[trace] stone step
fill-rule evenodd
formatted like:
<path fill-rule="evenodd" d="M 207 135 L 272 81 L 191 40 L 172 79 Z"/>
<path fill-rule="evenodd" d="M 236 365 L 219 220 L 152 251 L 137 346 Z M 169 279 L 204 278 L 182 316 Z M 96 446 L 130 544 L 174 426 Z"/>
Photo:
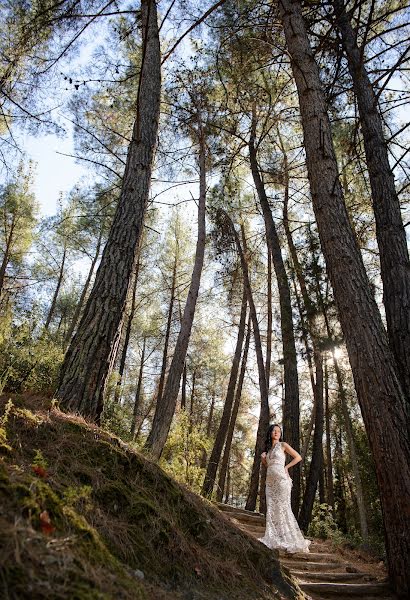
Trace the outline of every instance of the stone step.
<path fill-rule="evenodd" d="M 319 597 L 323 597 L 329 595 L 335 595 L 347 597 L 356 596 L 361 596 L 362 598 L 382 596 L 386 596 L 390 594 L 390 589 L 387 583 L 342 583 L 320 582 L 300 582 L 299 585 L 302 591 L 314 594 Z"/>
<path fill-rule="evenodd" d="M 293 560 L 299 562 L 303 561 L 312 562 L 341 563 L 340 558 L 336 554 L 330 553 L 318 552 L 296 553 L 292 554 L 284 553 L 280 552 L 280 557 L 284 557 L 288 562 Z"/>
<path fill-rule="evenodd" d="M 236 507 L 226 504 L 220 503 L 216 503 L 218 510 L 219 508 L 222 512 L 226 512 L 235 513 L 238 515 L 252 515 L 260 517 L 265 518 L 265 515 L 261 513 L 255 511 L 251 511 L 241 508 Z"/>
<path fill-rule="evenodd" d="M 241 523 L 248 524 L 255 524 L 253 523 L 264 524 L 265 522 L 265 517 L 262 515 L 252 513 L 244 514 L 239 514 L 232 511 L 224 510 L 223 512 L 228 518 L 232 518 Z"/>
<path fill-rule="evenodd" d="M 265 525 L 256 523 L 242 523 L 238 522 L 239 526 L 243 529 L 247 529 L 245 530 L 250 532 L 248 533 L 255 533 L 259 534 L 260 532 L 265 533 Z"/>
<path fill-rule="evenodd" d="M 309 571 L 313 572 L 334 571 L 346 572 L 346 564 L 333 562 L 328 563 L 324 562 L 304 561 L 294 561 L 285 559 L 280 562 L 286 566 L 291 572 L 298 571 Z"/>
<path fill-rule="evenodd" d="M 343 572 L 339 573 L 335 572 L 320 572 L 298 571 L 290 569 L 293 576 L 304 582 L 311 582 L 318 581 L 334 583 L 357 582 L 369 582 L 376 581 L 376 579 L 372 574 L 360 572 L 353 573 L 347 572 Z"/>

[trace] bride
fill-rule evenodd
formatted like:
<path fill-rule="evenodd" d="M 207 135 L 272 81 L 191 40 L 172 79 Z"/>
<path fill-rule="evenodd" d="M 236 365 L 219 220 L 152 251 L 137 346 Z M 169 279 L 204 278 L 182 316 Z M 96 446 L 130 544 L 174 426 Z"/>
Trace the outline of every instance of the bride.
<path fill-rule="evenodd" d="M 310 541 L 304 538 L 299 528 L 291 508 L 291 492 L 292 482 L 288 470 L 302 460 L 301 455 L 286 443 L 281 441 L 282 431 L 279 425 L 271 425 L 268 430 L 265 447 L 266 451 L 261 454 L 262 462 L 267 466 L 266 487 L 266 528 L 264 536 L 258 539 L 271 549 L 283 550 L 289 553 L 304 552 L 309 552 Z M 286 452 L 294 459 L 285 466 L 286 456 Z"/>

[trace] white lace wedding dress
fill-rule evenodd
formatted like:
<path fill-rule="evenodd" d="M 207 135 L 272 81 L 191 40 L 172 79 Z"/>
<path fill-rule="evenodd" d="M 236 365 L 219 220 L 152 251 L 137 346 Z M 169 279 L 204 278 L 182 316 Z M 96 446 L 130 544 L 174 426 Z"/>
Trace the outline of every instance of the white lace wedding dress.
<path fill-rule="evenodd" d="M 279 441 L 269 452 L 267 456 L 266 497 L 266 528 L 264 536 L 258 539 L 271 549 L 284 550 L 290 553 L 303 552 L 309 552 L 310 541 L 305 539 L 300 530 L 291 508 L 291 495 L 292 481 L 288 473 L 285 469 L 285 464 L 286 456 L 281 443 Z"/>

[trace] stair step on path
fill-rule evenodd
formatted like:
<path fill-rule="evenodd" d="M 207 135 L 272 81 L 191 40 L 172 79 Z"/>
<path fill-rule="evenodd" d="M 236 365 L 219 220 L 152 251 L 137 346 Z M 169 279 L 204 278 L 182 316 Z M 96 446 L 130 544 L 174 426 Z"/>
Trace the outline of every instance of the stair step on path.
<path fill-rule="evenodd" d="M 301 553 L 289 554 L 280 552 L 279 557 L 288 560 L 294 560 L 298 562 L 306 561 L 311 562 L 340 563 L 341 562 L 337 555 L 332 553 L 317 552 Z"/>
<path fill-rule="evenodd" d="M 375 581 L 375 577 L 371 574 L 362 572 L 353 573 L 347 572 L 320 572 L 298 571 L 290 569 L 293 576 L 304 582 L 313 582 L 317 581 L 333 583 L 354 582 L 362 583 Z"/>
<path fill-rule="evenodd" d="M 254 515 L 250 514 L 248 515 L 244 514 L 239 516 L 238 513 L 234 512 L 226 511 L 226 510 L 222 512 L 229 518 L 234 519 L 244 524 L 248 523 L 251 524 L 264 524 L 265 520 L 263 516 L 259 515 Z"/>
<path fill-rule="evenodd" d="M 279 551 L 279 560 L 283 566 L 287 568 L 293 577 L 298 583 L 301 590 L 312 600 L 336 600 L 347 600 L 360 597 L 360 600 L 393 600 L 393 595 L 386 580 L 381 580 L 376 575 L 361 571 L 338 554 L 330 553 L 326 544 L 313 540 L 310 549 L 309 553 L 290 554 L 285 552 Z M 259 513 L 253 513 L 244 509 L 224 505 L 218 506 L 233 523 L 242 530 L 256 538 L 262 537 L 265 531 L 265 516 Z"/>
<path fill-rule="evenodd" d="M 339 570 L 339 572 L 346 573 L 346 564 L 333 562 L 332 563 L 318 562 L 308 562 L 310 561 L 303 562 L 280 560 L 287 568 L 293 572 L 294 570 L 301 571 L 307 571 L 320 572 L 325 570 L 326 572 L 330 570 L 335 571 Z"/>
<path fill-rule="evenodd" d="M 381 596 L 387 597 L 391 592 L 387 583 L 341 583 L 319 582 L 300 582 L 299 586 L 304 592 L 316 594 L 321 597 L 329 595 L 335 595 L 347 597 L 356 596 L 360 596 L 363 598 Z"/>

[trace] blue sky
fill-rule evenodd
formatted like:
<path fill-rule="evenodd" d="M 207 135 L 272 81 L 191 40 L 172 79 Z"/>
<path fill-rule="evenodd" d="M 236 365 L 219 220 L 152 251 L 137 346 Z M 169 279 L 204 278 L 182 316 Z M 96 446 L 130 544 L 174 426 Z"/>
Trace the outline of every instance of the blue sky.
<path fill-rule="evenodd" d="M 35 162 L 33 175 L 34 183 L 34 190 L 42 215 L 52 215 L 56 213 L 58 199 L 62 193 L 69 192 L 80 179 L 88 174 L 86 167 L 79 164 L 74 159 L 57 153 L 73 154 L 73 141 L 71 133 L 65 138 L 60 138 L 53 135 L 40 136 L 36 137 L 27 136 L 23 142 L 27 157 Z"/>

